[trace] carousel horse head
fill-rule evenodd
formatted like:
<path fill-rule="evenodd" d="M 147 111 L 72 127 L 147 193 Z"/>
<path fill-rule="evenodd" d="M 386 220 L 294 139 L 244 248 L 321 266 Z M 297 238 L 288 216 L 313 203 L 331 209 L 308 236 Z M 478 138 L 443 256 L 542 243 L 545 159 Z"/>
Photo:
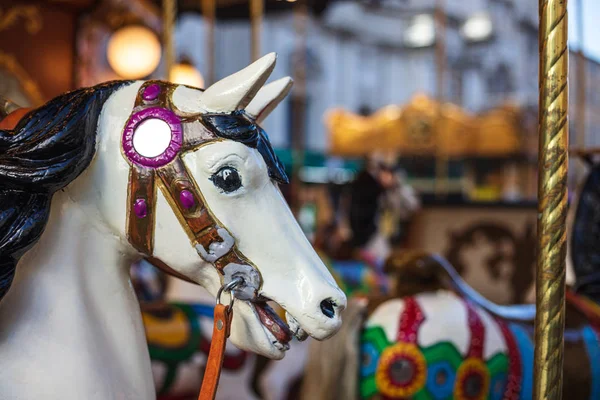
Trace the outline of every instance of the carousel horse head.
<path fill-rule="evenodd" d="M 324 339 L 334 334 L 340 326 L 346 298 L 305 237 L 278 188 L 278 184 L 288 182 L 284 169 L 273 150 L 268 137 L 259 124 L 287 94 L 292 84 L 291 79 L 284 78 L 263 86 L 275 66 L 276 54 L 269 54 L 242 70 L 214 84 L 205 90 L 159 81 L 116 81 L 67 93 L 28 113 L 12 130 L 0 130 L 0 300 L 9 289 L 19 260 L 41 237 L 50 215 L 58 212 L 61 218 L 71 218 L 72 210 L 83 211 L 89 226 L 98 228 L 115 238 L 126 269 L 135 258 L 145 257 L 178 277 L 200 284 L 214 295 L 227 283 L 237 283 L 231 294 L 236 298 L 230 338 L 236 346 L 274 358 L 282 358 L 292 337 Z M 286 325 L 267 304 L 271 300 L 286 310 Z M 58 210 L 51 198 L 59 191 L 65 200 Z"/>

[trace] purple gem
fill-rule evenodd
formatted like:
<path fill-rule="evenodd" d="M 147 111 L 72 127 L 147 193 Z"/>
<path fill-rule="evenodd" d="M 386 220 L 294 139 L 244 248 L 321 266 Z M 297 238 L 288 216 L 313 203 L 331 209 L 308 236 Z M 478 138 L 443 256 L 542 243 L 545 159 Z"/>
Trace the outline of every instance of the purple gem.
<path fill-rule="evenodd" d="M 195 202 L 193 194 L 189 191 L 184 189 L 180 193 L 180 201 L 183 207 L 187 209 L 188 209 L 192 208 L 195 204 Z"/>
<path fill-rule="evenodd" d="M 140 198 L 135 201 L 134 206 L 134 211 L 136 215 L 138 218 L 142 218 L 146 217 L 147 213 L 147 205 L 145 199 Z"/>
<path fill-rule="evenodd" d="M 152 101 L 157 99 L 160 93 L 160 86 L 157 84 L 152 84 L 145 88 L 145 89 L 142 95 L 143 100 L 148 101 Z"/>

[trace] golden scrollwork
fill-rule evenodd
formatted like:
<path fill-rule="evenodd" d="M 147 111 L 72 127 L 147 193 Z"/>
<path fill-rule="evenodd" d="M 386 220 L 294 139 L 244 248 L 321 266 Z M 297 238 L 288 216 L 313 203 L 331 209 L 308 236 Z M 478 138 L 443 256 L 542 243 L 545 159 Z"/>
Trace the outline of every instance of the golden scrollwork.
<path fill-rule="evenodd" d="M 43 22 L 39 7 L 32 5 L 20 5 L 4 9 L 0 9 L 0 31 L 6 30 L 14 26 L 21 17 L 25 22 L 24 26 L 27 32 L 32 35 L 38 33 L 41 29 L 43 25 Z"/>
<path fill-rule="evenodd" d="M 44 102 L 42 94 L 37 84 L 17 61 L 14 56 L 0 51 L 0 70 L 4 70 L 16 78 L 25 94 L 30 100 L 33 106 L 38 106 L 43 104 Z"/>
<path fill-rule="evenodd" d="M 325 124 L 330 136 L 331 150 L 333 154 L 344 156 L 359 156 L 378 151 L 391 151 L 406 155 L 440 155 L 448 157 L 475 156 L 504 156 L 519 153 L 521 149 L 524 129 L 519 119 L 521 110 L 508 105 L 477 115 L 472 115 L 454 104 L 448 103 L 441 103 L 423 94 L 417 94 L 404 106 L 392 105 L 386 106 L 370 116 L 362 116 L 340 109 L 330 110 L 325 117 Z"/>

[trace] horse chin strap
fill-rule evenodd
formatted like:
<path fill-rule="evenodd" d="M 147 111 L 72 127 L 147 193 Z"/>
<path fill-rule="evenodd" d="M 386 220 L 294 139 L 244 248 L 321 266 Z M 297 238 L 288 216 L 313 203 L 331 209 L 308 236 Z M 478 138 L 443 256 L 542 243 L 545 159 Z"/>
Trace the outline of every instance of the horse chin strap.
<path fill-rule="evenodd" d="M 262 281 L 259 271 L 239 250 L 232 235 L 218 220 L 209 209 L 197 184 L 183 162 L 181 154 L 192 150 L 209 141 L 217 139 L 216 135 L 203 123 L 200 115 L 178 115 L 172 110 L 176 109 L 171 103 L 171 95 L 177 86 L 156 80 L 145 83 L 139 90 L 132 113 L 124 128 L 122 139 L 122 151 L 131 166 L 130 170 L 127 203 L 127 233 L 129 242 L 139 251 L 152 261 L 153 255 L 156 204 L 156 192 L 158 186 L 181 224 L 198 254 L 205 262 L 213 264 L 223 277 L 224 286 L 234 281 L 239 282 L 232 290 L 232 295 L 241 300 L 251 300 L 256 297 Z M 134 136 L 147 120 L 159 120 L 167 124 L 171 132 L 171 141 L 164 152 L 154 157 L 148 157 L 139 153 L 134 146 Z M 169 268 L 165 272 L 186 279 Z M 164 267 L 164 262 L 159 262 L 157 266 Z M 193 125 L 193 129 L 187 129 Z"/>

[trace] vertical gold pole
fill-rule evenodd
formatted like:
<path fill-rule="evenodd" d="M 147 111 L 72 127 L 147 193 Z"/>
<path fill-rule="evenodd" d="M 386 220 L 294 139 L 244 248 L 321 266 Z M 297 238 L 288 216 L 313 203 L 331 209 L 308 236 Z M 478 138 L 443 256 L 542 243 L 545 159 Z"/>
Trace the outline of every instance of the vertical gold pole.
<path fill-rule="evenodd" d="M 169 80 L 171 71 L 175 63 L 174 35 L 175 23 L 177 11 L 177 5 L 176 0 L 163 0 L 163 43 L 165 59 L 165 71 L 166 79 Z"/>
<path fill-rule="evenodd" d="M 447 19 L 445 11 L 445 0 L 437 0 L 435 10 L 436 32 L 436 44 L 435 51 L 437 83 L 436 88 L 436 96 L 439 103 L 439 107 L 434 129 L 438 139 L 436 143 L 435 180 L 434 190 L 437 198 L 444 198 L 448 191 L 448 166 L 449 162 L 448 158 L 443 152 L 439 150 L 440 142 L 439 137 L 444 134 L 441 130 L 442 107 L 445 101 L 445 86 L 446 82 L 445 78 L 446 70 L 446 31 Z"/>
<path fill-rule="evenodd" d="M 216 78 L 215 73 L 215 65 L 216 61 L 215 48 L 215 35 L 216 13 L 216 0 L 201 0 L 202 13 L 206 22 L 206 57 L 208 70 L 207 71 L 207 80 L 205 83 L 206 87 L 215 82 Z"/>
<path fill-rule="evenodd" d="M 562 393 L 564 317 L 565 309 L 565 278 L 567 194 L 568 146 L 568 33 L 567 0 L 539 0 L 540 23 L 539 28 L 540 65 L 539 74 L 539 124 L 538 213 L 537 254 L 535 343 L 534 368 L 534 400 L 561 399 Z"/>
<path fill-rule="evenodd" d="M 264 0 L 250 0 L 251 45 L 251 56 L 253 61 L 254 61 L 260 58 L 261 50 L 261 37 L 260 39 L 262 21 L 264 10 Z"/>

